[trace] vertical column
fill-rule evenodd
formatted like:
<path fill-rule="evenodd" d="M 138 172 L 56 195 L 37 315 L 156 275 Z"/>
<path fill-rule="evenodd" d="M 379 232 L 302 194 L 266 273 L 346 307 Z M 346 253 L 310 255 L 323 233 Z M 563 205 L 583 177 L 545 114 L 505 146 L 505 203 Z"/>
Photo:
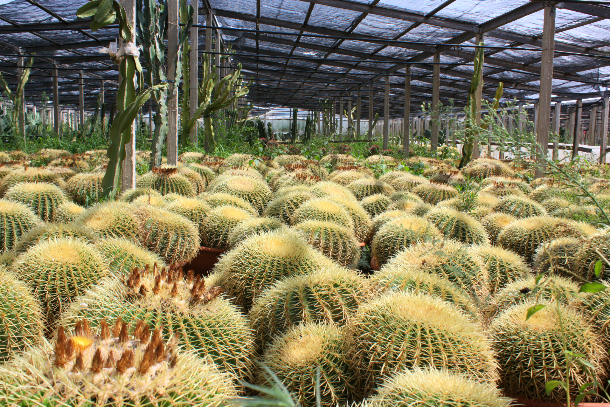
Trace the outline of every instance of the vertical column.
<path fill-rule="evenodd" d="M 410 140 L 410 113 L 411 105 L 410 107 L 411 87 L 411 69 L 410 65 L 407 65 L 405 71 L 405 78 L 404 99 L 403 126 L 404 126 L 403 130 L 404 134 L 403 139 L 403 154 L 405 158 L 409 158 Z"/>
<path fill-rule="evenodd" d="M 598 108 L 597 106 L 593 106 L 591 109 L 590 114 L 589 126 L 588 131 L 588 145 L 593 146 L 595 145 L 596 140 L 595 133 L 596 127 L 596 123 Z"/>
<path fill-rule="evenodd" d="M 336 132 L 337 125 L 336 118 L 336 101 L 334 98 L 332 101 L 332 113 L 331 130 L 331 134 L 335 134 Z"/>
<path fill-rule="evenodd" d="M 439 113 L 440 91 L 440 52 L 435 52 L 433 59 L 433 78 L 432 101 L 432 118 L 431 141 L 431 151 L 435 152 L 438 146 L 439 128 Z"/>
<path fill-rule="evenodd" d="M 194 26 L 190 31 L 190 64 L 189 68 L 190 72 L 189 85 L 189 109 L 190 117 L 193 117 L 199 105 L 198 100 L 198 53 L 199 49 L 198 34 L 199 28 Z M 198 125 L 196 124 L 190 131 L 189 138 L 189 143 L 196 148 L 198 144 Z M 193 19 L 194 25 L 199 25 L 199 0 L 190 0 L 193 7 Z"/>
<path fill-rule="evenodd" d="M 168 10 L 168 58 L 167 62 L 168 96 L 167 102 L 168 106 L 168 123 L 167 146 L 167 160 L 168 164 L 173 166 L 177 165 L 177 157 L 178 139 L 177 135 L 178 113 L 178 84 L 174 83 L 176 78 L 176 69 L 178 54 L 179 16 L 178 9 L 178 0 L 168 0 L 167 4 Z"/>
<path fill-rule="evenodd" d="M 558 138 L 560 130 L 561 112 L 561 107 L 562 101 L 557 101 L 555 105 L 554 118 L 554 122 L 553 129 L 556 136 L 553 149 L 553 160 L 558 160 L 558 150 L 559 152 L 558 143 Z"/>
<path fill-rule="evenodd" d="M 354 125 L 353 121 L 352 106 L 352 99 L 351 95 L 352 94 L 348 95 L 348 106 L 347 110 L 348 116 L 348 126 L 347 130 L 349 139 L 353 139 L 354 129 L 353 125 Z"/>
<path fill-rule="evenodd" d="M 542 46 L 539 107 L 538 116 L 538 121 L 536 125 L 536 132 L 538 144 L 542 146 L 542 154 L 548 154 L 548 147 L 551 105 L 553 69 L 554 47 L 556 4 L 551 2 L 544 2 L 544 16 Z M 541 166 L 544 162 L 540 161 L 535 176 L 540 178 L 543 174 Z"/>
<path fill-rule="evenodd" d="M 215 34 L 214 38 L 215 52 L 215 61 L 216 71 L 220 79 L 222 73 L 221 72 L 221 41 L 220 32 L 217 28 L 214 33 Z"/>
<path fill-rule="evenodd" d="M 519 104 L 518 107 L 518 130 L 521 135 L 523 132 L 523 126 L 525 119 L 525 112 L 522 104 Z"/>
<path fill-rule="evenodd" d="M 85 119 L 84 114 L 84 75 L 82 70 L 80 70 L 79 73 L 79 126 L 82 132 L 84 130 Z"/>
<path fill-rule="evenodd" d="M 205 40 L 204 67 L 206 65 L 208 71 L 203 73 L 204 75 L 211 72 L 211 62 L 212 40 L 212 15 L 211 10 L 207 10 L 206 19 Z M 206 137 L 204 139 L 204 150 L 209 153 L 211 150 L 210 140 Z M 235 101 L 235 107 L 237 110 L 238 101 Z"/>
<path fill-rule="evenodd" d="M 358 86 L 357 94 L 356 107 L 356 130 L 355 128 L 356 139 L 359 139 L 360 135 L 360 131 L 361 109 L 361 90 L 362 90 L 361 86 Z"/>
<path fill-rule="evenodd" d="M 606 155 L 608 135 L 609 116 L 610 110 L 610 97 L 605 97 L 603 100 L 603 108 L 601 121 L 600 138 L 600 163 L 606 163 Z"/>
<path fill-rule="evenodd" d="M 537 134 L 537 129 L 539 114 L 539 104 L 536 102 L 535 101 L 533 105 L 534 115 L 534 128 L 533 130 L 534 134 Z"/>
<path fill-rule="evenodd" d="M 340 97 L 339 106 L 339 134 L 342 134 L 343 132 L 343 126 L 344 106 L 344 102 L 343 97 Z"/>
<path fill-rule="evenodd" d="M 57 63 L 53 63 L 53 68 L 52 72 L 53 78 L 53 96 L 54 126 L 54 130 L 59 139 L 60 136 L 60 113 L 59 102 L 58 79 L 58 72 Z"/>
<path fill-rule="evenodd" d="M 149 107 L 148 113 L 149 129 L 149 138 L 151 141 L 152 143 L 153 135 L 153 107 L 152 98 L 151 98 L 148 103 Z"/>
<path fill-rule="evenodd" d="M 22 90 L 23 94 L 19 106 L 15 106 L 18 110 L 18 121 L 19 131 L 22 137 L 25 137 L 25 89 Z M 18 79 L 19 81 L 24 71 L 25 61 L 24 57 L 22 55 L 20 50 L 19 52 L 19 56 L 17 59 L 17 68 Z"/>
<path fill-rule="evenodd" d="M 390 80 L 389 75 L 386 75 L 385 78 L 384 101 L 384 114 L 383 137 L 383 149 L 386 150 L 388 149 L 389 139 L 389 108 L 390 86 Z"/>
<path fill-rule="evenodd" d="M 582 111 L 582 98 L 577 101 L 574 124 L 573 136 L 572 159 L 578 156 L 578 153 L 581 133 Z"/>
<path fill-rule="evenodd" d="M 475 120 L 477 125 L 480 125 L 481 121 L 482 95 L 484 82 L 483 79 L 483 70 L 481 70 L 481 74 L 479 78 L 479 85 L 476 91 L 476 113 Z M 480 154 L 478 140 L 475 140 L 473 144 L 473 151 L 471 156 L 473 160 L 474 159 L 478 158 Z M 478 33 L 475 38 L 475 42 L 478 46 L 478 44 L 484 41 L 483 33 Z"/>
<path fill-rule="evenodd" d="M 126 146 L 126 155 L 122 164 L 121 183 L 121 189 L 124 191 L 130 189 L 135 188 L 136 184 L 136 127 L 132 122 L 130 133 L 131 131 L 131 139 Z M 131 27 L 136 27 L 136 0 L 121 0 L 120 2 L 125 10 L 127 20 L 131 26 Z M 135 42 L 135 38 L 133 38 L 134 44 Z M 118 45 L 122 46 L 122 42 Z M 134 36 L 135 34 L 135 28 L 134 29 Z"/>
<path fill-rule="evenodd" d="M 373 130 L 374 110 L 374 101 L 373 84 L 371 83 L 369 87 L 369 113 L 368 117 L 369 121 L 369 129 L 368 136 L 370 142 L 373 138 L 374 128 Z"/>
<path fill-rule="evenodd" d="M 104 82 L 105 81 L 101 80 L 100 87 L 100 111 L 104 105 L 105 103 L 105 95 Z M 100 118 L 102 133 L 104 133 L 105 129 L 105 112 Z M 101 110 L 100 112 L 101 115 Z"/>

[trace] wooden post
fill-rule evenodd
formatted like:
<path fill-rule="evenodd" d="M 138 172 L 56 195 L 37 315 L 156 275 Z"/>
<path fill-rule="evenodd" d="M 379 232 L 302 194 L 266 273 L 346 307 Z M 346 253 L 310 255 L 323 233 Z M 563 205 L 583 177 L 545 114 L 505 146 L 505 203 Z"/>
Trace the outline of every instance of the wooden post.
<path fill-rule="evenodd" d="M 135 188 L 136 184 L 136 127 L 132 122 L 131 129 L 131 141 L 125 146 L 126 150 L 126 155 L 122 164 L 121 179 L 121 189 L 123 191 Z M 136 0 L 121 0 L 120 2 L 125 10 L 127 20 L 132 27 L 136 27 Z M 122 40 L 119 43 L 119 50 L 122 46 Z"/>
<path fill-rule="evenodd" d="M 581 131 L 582 111 L 582 101 L 580 98 L 577 102 L 574 124 L 573 138 L 572 159 L 575 159 L 578 155 Z"/>
<path fill-rule="evenodd" d="M 214 34 L 215 56 L 215 60 L 216 72 L 220 79 L 221 75 L 221 70 L 220 65 L 221 57 L 220 52 L 221 54 L 221 47 L 220 32 L 219 30 L 215 30 Z"/>
<path fill-rule="evenodd" d="M 590 116 L 588 132 L 588 145 L 593 146 L 595 145 L 596 141 L 595 133 L 596 127 L 596 123 L 598 108 L 597 106 L 593 106 L 590 111 Z"/>
<path fill-rule="evenodd" d="M 374 101 L 373 84 L 371 83 L 369 87 L 369 113 L 368 117 L 369 121 L 369 126 L 368 137 L 369 141 L 372 141 L 373 137 L 374 129 L 373 130 L 374 110 Z"/>
<path fill-rule="evenodd" d="M 22 137 L 25 137 L 25 90 L 24 88 L 22 98 L 19 106 L 15 106 L 18 110 L 18 124 L 20 133 L 23 132 Z M 25 64 L 25 60 L 20 49 L 19 54 L 17 60 L 17 69 L 18 81 L 20 78 L 24 71 Z"/>
<path fill-rule="evenodd" d="M 358 86 L 356 105 L 356 139 L 359 139 L 360 135 L 360 128 L 361 122 L 360 124 L 361 116 L 361 90 L 362 90 L 361 86 Z"/>
<path fill-rule="evenodd" d="M 404 105 L 403 119 L 403 130 L 404 134 L 403 139 L 403 154 L 405 158 L 409 158 L 410 142 L 410 115 L 411 79 L 411 69 L 410 65 L 407 65 L 405 72 Z"/>
<path fill-rule="evenodd" d="M 58 78 L 58 70 L 57 63 L 53 62 L 53 100 L 54 122 L 54 130 L 59 139 L 60 137 L 60 114 L 59 101 Z"/>
<path fill-rule="evenodd" d="M 561 113 L 561 107 L 562 101 L 557 101 L 555 105 L 554 116 L 554 125 L 553 127 L 556 138 L 555 139 L 553 150 L 553 154 L 552 159 L 554 160 L 558 160 L 558 154 L 559 150 L 558 145 L 558 138 L 560 129 Z"/>
<path fill-rule="evenodd" d="M 350 94 L 348 97 L 348 106 L 347 110 L 348 116 L 348 126 L 347 130 L 349 139 L 353 139 L 354 130 L 353 125 L 352 102 L 352 98 Z"/>
<path fill-rule="evenodd" d="M 199 105 L 198 100 L 198 65 L 198 53 L 199 49 L 198 34 L 199 27 L 192 27 L 190 31 L 190 64 L 189 68 L 190 72 L 189 83 L 189 111 L 191 119 L 194 115 Z M 198 147 L 198 126 L 196 123 L 190 131 L 189 138 L 189 143 L 194 147 Z M 190 0 L 193 7 L 193 22 L 198 25 L 199 19 L 199 0 Z"/>
<path fill-rule="evenodd" d="M 332 115 L 331 134 L 335 135 L 337 127 L 336 114 L 336 101 L 334 98 L 332 101 Z"/>
<path fill-rule="evenodd" d="M 168 10 L 168 57 L 167 62 L 168 96 L 167 100 L 168 112 L 167 156 L 167 163 L 172 166 L 177 166 L 177 157 L 178 139 L 177 135 L 178 115 L 178 84 L 174 83 L 176 79 L 176 65 L 178 56 L 179 26 L 178 0 L 168 0 L 167 4 Z"/>
<path fill-rule="evenodd" d="M 79 73 L 79 126 L 82 132 L 83 130 L 84 132 L 85 117 L 84 112 L 84 75 L 82 70 L 80 70 Z"/>
<path fill-rule="evenodd" d="M 432 115 L 431 119 L 432 123 L 431 136 L 431 151 L 434 152 L 438 149 L 439 127 L 439 113 L 440 91 L 440 52 L 435 52 L 433 59 L 433 78 L 432 101 Z"/>
<path fill-rule="evenodd" d="M 389 108 L 390 86 L 390 80 L 389 75 L 386 75 L 385 78 L 384 102 L 384 116 L 383 139 L 383 150 L 387 150 L 389 142 Z"/>
<path fill-rule="evenodd" d="M 610 106 L 610 97 L 605 97 L 603 100 L 603 107 L 601 120 L 600 139 L 600 163 L 606 163 L 606 155 L 608 135 L 609 120 Z"/>
<path fill-rule="evenodd" d="M 523 127 L 525 116 L 525 112 L 524 108 L 522 104 L 519 104 L 518 107 L 518 130 L 521 135 L 523 132 Z"/>
<path fill-rule="evenodd" d="M 539 104 L 536 102 L 535 101 L 533 105 L 534 107 L 534 126 L 533 130 L 534 134 L 537 134 L 537 129 L 539 114 Z"/>
<path fill-rule="evenodd" d="M 104 80 L 101 80 L 100 89 L 100 115 L 101 113 L 101 108 L 104 106 L 105 102 L 105 89 Z M 105 129 L 105 114 L 100 116 L 100 121 L 101 125 L 102 133 L 104 133 Z"/>
<path fill-rule="evenodd" d="M 480 125 L 481 121 L 482 97 L 484 81 L 483 76 L 483 70 L 481 70 L 481 74 L 479 80 L 479 85 L 476 91 L 476 110 L 475 121 L 477 125 Z M 479 145 L 478 140 L 475 140 L 473 144 L 473 151 L 471 156 L 473 160 L 474 159 L 479 158 L 480 154 L 479 149 Z M 484 41 L 483 33 L 478 33 L 475 37 L 475 44 L 479 45 L 479 43 Z"/>

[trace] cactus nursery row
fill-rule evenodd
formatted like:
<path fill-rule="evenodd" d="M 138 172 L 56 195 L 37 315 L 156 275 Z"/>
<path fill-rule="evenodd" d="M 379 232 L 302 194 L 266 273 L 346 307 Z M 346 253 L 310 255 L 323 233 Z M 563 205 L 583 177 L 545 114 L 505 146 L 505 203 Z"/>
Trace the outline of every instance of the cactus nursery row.
<path fill-rule="evenodd" d="M 577 187 L 557 179 L 532 177 L 530 164 L 477 158 L 458 171 L 458 160 L 411 157 L 402 164 L 391 156 L 373 155 L 364 160 L 345 154 L 328 154 L 318 161 L 281 153 L 274 158 L 235 154 L 222 158 L 193 152 L 181 154 L 179 166 L 162 165 L 137 177 L 137 188 L 125 191 L 115 200 L 101 200 L 105 154 L 97 150 L 74 156 L 65 151 L 45 149 L 30 157 L 18 151 L 0 153 L 0 346 L 0 406 L 237 406 L 241 405 L 310 406 L 508 406 L 524 400 L 563 402 L 567 392 L 583 401 L 602 401 L 608 376 L 610 298 L 606 291 L 582 288 L 602 285 L 610 256 L 610 236 L 603 227 L 603 214 L 610 204 L 610 183 L 601 167 L 589 167 L 584 175 L 599 207 L 593 206 Z M 211 270 L 198 268 L 196 260 L 205 247 L 222 253 Z M 150 152 L 140 151 L 137 158 L 148 163 Z M 45 165 L 27 166 L 32 159 Z M 419 168 L 419 176 L 407 168 Z"/>

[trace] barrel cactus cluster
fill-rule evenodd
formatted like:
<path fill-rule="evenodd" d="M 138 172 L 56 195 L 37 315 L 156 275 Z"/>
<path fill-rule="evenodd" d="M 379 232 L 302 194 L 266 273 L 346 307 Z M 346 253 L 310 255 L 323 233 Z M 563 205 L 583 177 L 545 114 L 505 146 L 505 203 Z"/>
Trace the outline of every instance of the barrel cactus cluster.
<path fill-rule="evenodd" d="M 375 154 L 363 161 L 347 154 L 331 154 L 314 161 L 296 153 L 263 158 L 239 153 L 223 158 L 192 152 L 182 154 L 178 167 L 165 165 L 141 171 L 135 189 L 127 190 L 114 200 L 100 200 L 103 156 L 94 152 L 76 157 L 50 155 L 46 167 L 32 168 L 7 164 L 0 167 L 0 365 L 0 405 L 192 405 L 233 406 L 253 395 L 243 383 L 252 383 L 255 393 L 277 379 L 299 406 L 511 406 L 516 400 L 563 401 L 567 390 L 576 397 L 587 383 L 603 383 L 610 375 L 606 351 L 610 338 L 610 296 L 604 292 L 578 294 L 581 283 L 609 281 L 610 235 L 599 224 L 600 214 L 590 212 L 583 196 L 550 180 L 530 180 L 521 169 L 493 159 L 474 159 L 460 171 L 455 161 L 413 157 L 400 166 L 395 158 Z M 569 385 L 545 392 L 546 383 L 568 379 Z M 610 206 L 606 189 L 599 187 L 599 203 Z M 587 363 L 573 362 L 567 348 Z M 582 399 L 597 401 L 593 392 Z"/>

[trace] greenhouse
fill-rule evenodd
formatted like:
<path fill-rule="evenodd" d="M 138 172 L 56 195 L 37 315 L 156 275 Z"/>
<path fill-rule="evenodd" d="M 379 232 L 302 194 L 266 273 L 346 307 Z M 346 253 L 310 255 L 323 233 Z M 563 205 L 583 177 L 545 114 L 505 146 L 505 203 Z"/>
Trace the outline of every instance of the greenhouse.
<path fill-rule="evenodd" d="M 542 407 L 610 405 L 610 183 L 608 148 L 610 105 L 610 2 L 576 0 L 49 0 L 0 0 L 0 406 L 103 407 L 125 406 L 338 407 Z"/>

